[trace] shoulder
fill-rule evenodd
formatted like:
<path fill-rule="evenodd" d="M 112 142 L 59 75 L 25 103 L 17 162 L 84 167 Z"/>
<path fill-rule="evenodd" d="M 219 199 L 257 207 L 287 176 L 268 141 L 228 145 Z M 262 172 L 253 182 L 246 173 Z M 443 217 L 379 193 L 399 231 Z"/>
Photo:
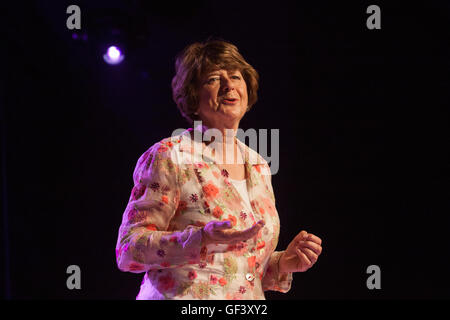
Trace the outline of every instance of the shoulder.
<path fill-rule="evenodd" d="M 134 180 L 139 180 L 142 175 L 146 175 L 151 171 L 155 169 L 166 169 L 170 171 L 176 168 L 177 159 L 177 154 L 179 151 L 179 147 L 181 140 L 181 136 L 173 136 L 164 138 L 150 146 L 145 152 L 141 154 L 138 160 L 133 174 Z"/>
<path fill-rule="evenodd" d="M 141 163 L 150 161 L 156 158 L 161 159 L 173 159 L 174 153 L 175 152 L 179 151 L 179 147 L 182 139 L 181 135 L 176 135 L 178 136 L 173 136 L 164 138 L 150 146 L 141 156 L 139 160 Z"/>

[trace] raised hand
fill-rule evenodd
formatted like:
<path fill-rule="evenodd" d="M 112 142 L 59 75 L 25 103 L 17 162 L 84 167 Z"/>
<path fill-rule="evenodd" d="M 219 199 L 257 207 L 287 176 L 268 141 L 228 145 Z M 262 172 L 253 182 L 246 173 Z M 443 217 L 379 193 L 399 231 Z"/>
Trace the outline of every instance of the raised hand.
<path fill-rule="evenodd" d="M 318 237 L 310 233 L 309 234 L 305 231 L 301 231 L 291 242 L 281 257 L 279 263 L 279 272 L 304 272 L 314 265 L 322 251 L 322 240 Z"/>

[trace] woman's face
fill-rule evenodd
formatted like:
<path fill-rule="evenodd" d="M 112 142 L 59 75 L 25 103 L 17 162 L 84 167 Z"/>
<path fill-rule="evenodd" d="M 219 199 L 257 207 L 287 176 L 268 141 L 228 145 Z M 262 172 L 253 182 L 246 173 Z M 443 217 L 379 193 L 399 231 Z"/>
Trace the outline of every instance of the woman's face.
<path fill-rule="evenodd" d="M 246 112 L 248 105 L 248 96 L 246 83 L 240 71 L 239 70 L 229 71 L 221 69 L 205 74 L 200 81 L 199 96 L 199 107 L 197 111 L 201 119 L 209 126 L 217 127 L 218 125 L 233 126 L 239 122 Z"/>

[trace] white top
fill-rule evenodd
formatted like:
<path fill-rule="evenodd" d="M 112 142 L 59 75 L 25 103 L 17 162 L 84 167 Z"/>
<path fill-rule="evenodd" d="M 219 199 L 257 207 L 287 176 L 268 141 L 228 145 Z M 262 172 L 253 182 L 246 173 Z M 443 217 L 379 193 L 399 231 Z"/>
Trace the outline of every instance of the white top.
<path fill-rule="evenodd" d="M 249 212 L 253 212 L 250 202 L 247 187 L 246 180 L 237 180 L 229 178 L 228 178 L 231 183 L 233 183 L 234 186 L 241 196 Z"/>

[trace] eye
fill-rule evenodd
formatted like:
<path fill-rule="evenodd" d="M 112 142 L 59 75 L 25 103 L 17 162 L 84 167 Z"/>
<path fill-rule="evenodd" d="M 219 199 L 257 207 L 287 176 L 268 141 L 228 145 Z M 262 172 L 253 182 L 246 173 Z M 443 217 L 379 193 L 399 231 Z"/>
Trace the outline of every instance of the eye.
<path fill-rule="evenodd" d="M 207 84 L 213 84 L 216 80 L 220 80 L 220 78 L 218 77 L 211 77 L 213 78 L 209 78 L 207 81 Z"/>
<path fill-rule="evenodd" d="M 241 76 L 235 75 L 231 77 L 234 79 L 240 80 L 242 78 L 240 77 Z"/>

